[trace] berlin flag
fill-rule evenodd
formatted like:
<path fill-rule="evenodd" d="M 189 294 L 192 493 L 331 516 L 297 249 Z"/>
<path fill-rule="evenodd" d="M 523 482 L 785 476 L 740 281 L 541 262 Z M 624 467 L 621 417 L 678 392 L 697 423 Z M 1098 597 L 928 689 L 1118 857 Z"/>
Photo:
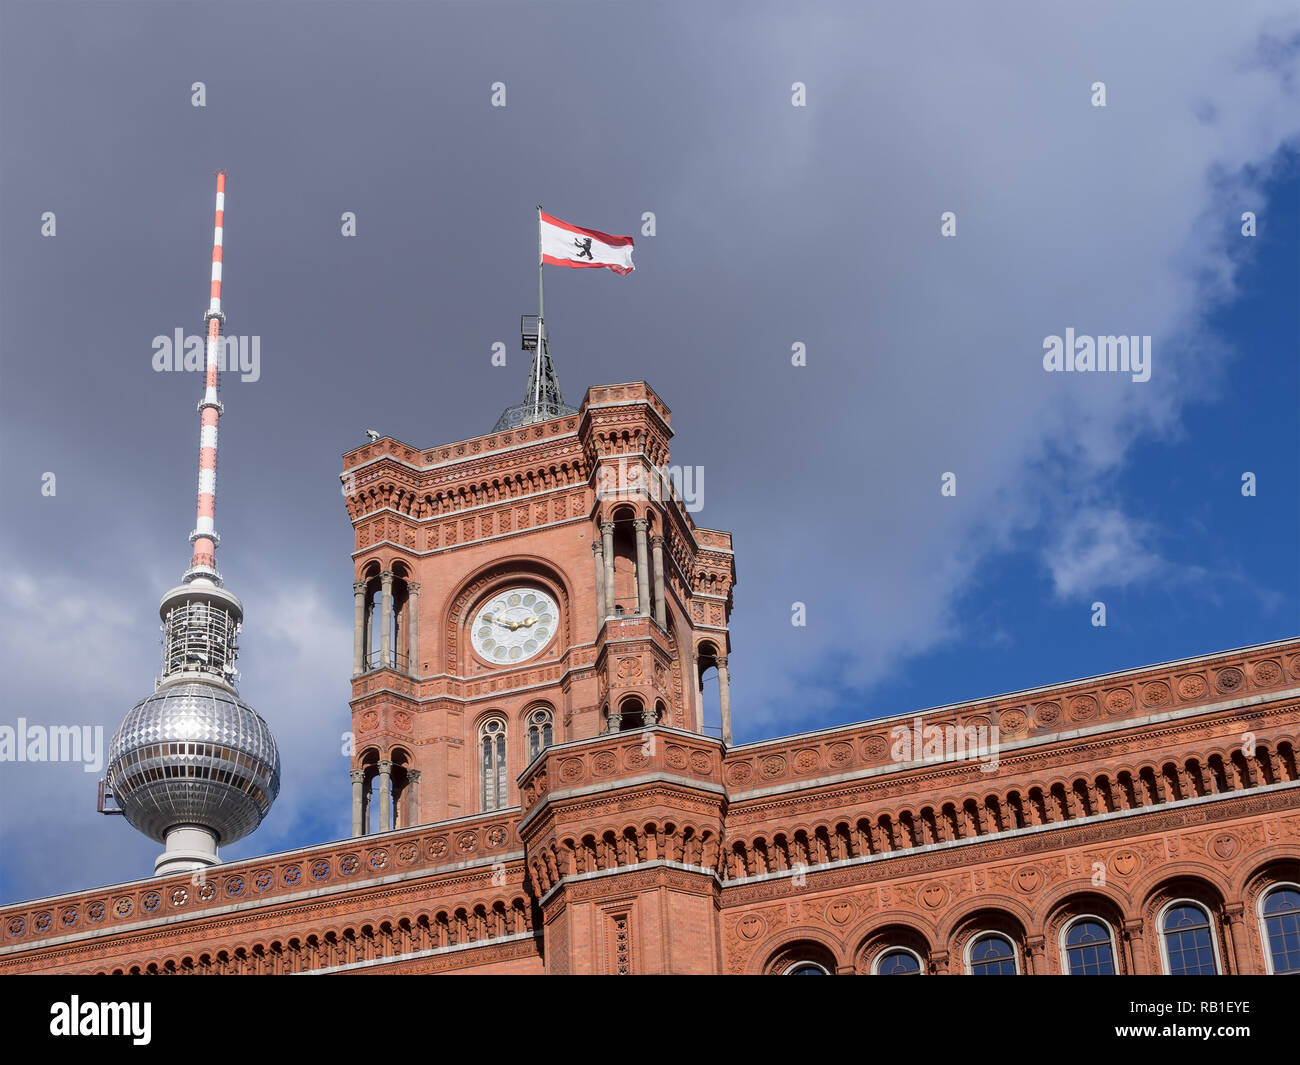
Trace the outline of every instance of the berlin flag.
<path fill-rule="evenodd" d="M 629 236 L 616 236 L 570 224 L 539 210 L 541 263 L 578 268 L 607 267 L 622 276 L 635 269 L 632 259 L 634 240 Z"/>

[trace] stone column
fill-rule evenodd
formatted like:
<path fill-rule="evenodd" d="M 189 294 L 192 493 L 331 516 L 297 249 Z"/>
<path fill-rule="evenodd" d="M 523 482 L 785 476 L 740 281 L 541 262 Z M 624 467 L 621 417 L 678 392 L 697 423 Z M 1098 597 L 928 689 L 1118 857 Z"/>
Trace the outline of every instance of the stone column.
<path fill-rule="evenodd" d="M 393 573 L 384 571 L 381 575 L 381 631 L 380 668 L 386 668 L 392 666 L 391 651 L 391 632 L 392 590 Z"/>
<path fill-rule="evenodd" d="M 366 581 L 359 581 L 354 583 L 354 660 L 353 677 L 361 676 L 365 669 L 364 653 L 366 649 L 364 640 L 365 632 L 365 603 Z"/>
<path fill-rule="evenodd" d="M 391 776 L 392 762 L 387 759 L 378 761 L 379 791 L 379 814 L 377 832 L 387 832 L 392 828 L 391 807 Z"/>
<path fill-rule="evenodd" d="M 363 835 L 363 792 L 364 770 L 353 770 L 350 774 L 352 785 L 352 836 L 357 837 Z"/>
<path fill-rule="evenodd" d="M 1130 975 L 1142 975 L 1146 973 L 1146 961 L 1143 934 L 1144 923 L 1142 919 L 1125 920 L 1124 926 L 1125 938 L 1129 947 Z"/>
<path fill-rule="evenodd" d="M 611 699 L 610 710 L 608 717 L 608 725 L 610 733 L 616 733 L 621 731 L 621 715 L 616 704 Z"/>
<path fill-rule="evenodd" d="M 655 620 L 662 629 L 667 630 L 666 615 L 664 564 L 664 537 L 657 534 L 651 538 L 654 576 L 654 612 Z"/>
<path fill-rule="evenodd" d="M 599 632 L 606 614 L 605 577 L 604 555 L 601 540 L 594 540 L 591 545 L 594 564 L 595 578 L 597 621 L 597 631 Z"/>
<path fill-rule="evenodd" d="M 1076 820 L 1087 816 L 1087 811 L 1078 790 L 1071 783 L 1067 788 L 1067 799 L 1068 815 Z"/>
<path fill-rule="evenodd" d="M 1259 786 L 1267 785 L 1270 781 L 1277 782 L 1285 779 L 1284 774 L 1279 771 L 1280 758 L 1275 760 L 1275 752 L 1273 748 L 1259 745 L 1253 758 L 1243 758 L 1245 768 L 1244 773 L 1248 778 L 1244 783 L 1245 787 L 1256 786 L 1250 778 L 1257 778 Z M 1251 762 L 1255 762 L 1255 767 L 1252 771 Z"/>
<path fill-rule="evenodd" d="M 1153 770 L 1153 775 L 1156 787 L 1156 799 L 1157 803 L 1162 805 L 1172 801 L 1173 798 L 1170 792 L 1170 787 L 1168 779 L 1161 766 L 1158 770 Z"/>
<path fill-rule="evenodd" d="M 930 958 L 930 969 L 933 974 L 938 975 L 948 975 L 949 955 L 947 951 L 936 951 L 931 953 Z"/>
<path fill-rule="evenodd" d="M 420 771 L 408 768 L 407 774 L 408 778 L 407 790 L 408 794 L 408 813 L 405 828 L 420 824 L 418 802 L 418 784 L 420 777 Z"/>
<path fill-rule="evenodd" d="M 1244 923 L 1244 905 L 1240 903 L 1231 903 L 1226 906 L 1225 911 L 1229 923 L 1228 932 L 1231 944 L 1235 975 L 1249 975 L 1253 974 L 1247 949 L 1247 935 Z"/>
<path fill-rule="evenodd" d="M 649 617 L 651 612 L 648 565 L 648 545 L 647 540 L 648 520 L 644 518 L 636 518 L 633 523 L 635 532 L 638 603 L 638 614 Z"/>
<path fill-rule="evenodd" d="M 703 688 L 702 670 L 699 665 L 698 647 L 692 658 L 691 666 L 693 674 L 691 686 L 693 690 L 692 695 L 695 716 L 703 732 L 704 721 Z"/>
<path fill-rule="evenodd" d="M 407 585 L 408 659 L 408 673 L 413 677 L 419 676 L 418 659 L 418 599 L 420 587 L 418 583 L 408 581 Z"/>
<path fill-rule="evenodd" d="M 732 734 L 729 689 L 729 675 L 726 655 L 716 657 L 716 666 L 718 674 L 722 731 L 722 742 L 728 747 L 732 745 Z"/>
<path fill-rule="evenodd" d="M 614 530 L 614 521 L 602 521 L 601 526 L 603 548 L 604 570 L 605 617 L 614 616 L 615 595 L 613 534 Z"/>
<path fill-rule="evenodd" d="M 1044 961 L 1045 940 L 1043 936 L 1030 936 L 1026 941 L 1026 975 L 1045 974 Z"/>
<path fill-rule="evenodd" d="M 362 835 L 367 835 L 371 832 L 370 823 L 371 802 L 372 798 L 370 784 L 373 781 L 363 781 L 362 796 Z"/>

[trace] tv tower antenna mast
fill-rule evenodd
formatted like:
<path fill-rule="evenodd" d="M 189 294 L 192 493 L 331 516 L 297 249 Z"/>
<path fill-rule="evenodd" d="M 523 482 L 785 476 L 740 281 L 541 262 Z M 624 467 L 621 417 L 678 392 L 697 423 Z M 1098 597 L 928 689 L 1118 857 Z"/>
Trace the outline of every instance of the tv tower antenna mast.
<path fill-rule="evenodd" d="M 186 584 L 197 581 L 219 587 L 222 582 L 215 563 L 215 552 L 220 540 L 214 526 L 215 514 L 218 437 L 218 424 L 223 408 L 217 394 L 221 357 L 221 332 L 225 319 L 221 304 L 226 173 L 218 169 L 210 288 L 210 302 L 204 318 L 207 330 L 205 372 L 205 391 L 199 406 L 201 421 L 196 526 L 190 537 L 193 548 L 191 564 L 183 579 Z"/>

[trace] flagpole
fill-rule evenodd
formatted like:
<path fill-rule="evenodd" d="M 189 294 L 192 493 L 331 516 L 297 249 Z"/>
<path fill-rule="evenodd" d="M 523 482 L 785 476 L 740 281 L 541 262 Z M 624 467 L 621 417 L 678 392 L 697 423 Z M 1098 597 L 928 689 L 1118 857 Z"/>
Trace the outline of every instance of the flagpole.
<path fill-rule="evenodd" d="M 540 382 L 542 374 L 542 356 L 545 343 L 543 274 L 542 231 L 542 207 L 538 204 L 538 287 L 539 303 L 538 330 L 535 372 L 534 417 L 538 416 L 540 405 Z"/>

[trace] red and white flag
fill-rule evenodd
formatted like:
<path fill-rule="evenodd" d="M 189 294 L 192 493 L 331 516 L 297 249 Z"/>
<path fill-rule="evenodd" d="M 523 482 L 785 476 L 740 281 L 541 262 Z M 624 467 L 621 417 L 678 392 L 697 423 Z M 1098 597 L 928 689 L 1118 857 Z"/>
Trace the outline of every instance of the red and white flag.
<path fill-rule="evenodd" d="M 595 230 L 576 226 L 539 211 L 539 228 L 541 259 L 543 263 L 577 268 L 606 267 L 621 275 L 626 275 L 635 269 L 632 259 L 633 237 L 611 235 Z"/>

